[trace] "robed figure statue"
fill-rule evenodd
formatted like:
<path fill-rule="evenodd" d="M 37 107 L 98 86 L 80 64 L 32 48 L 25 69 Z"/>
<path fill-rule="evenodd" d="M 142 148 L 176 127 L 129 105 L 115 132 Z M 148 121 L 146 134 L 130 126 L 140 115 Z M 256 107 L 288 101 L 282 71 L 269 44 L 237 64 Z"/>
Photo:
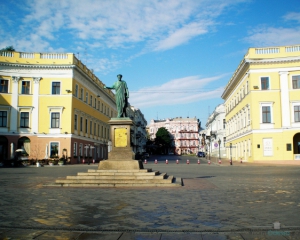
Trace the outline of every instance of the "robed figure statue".
<path fill-rule="evenodd" d="M 122 76 L 120 73 L 118 76 L 117 74 L 118 81 L 117 81 L 112 85 L 114 86 L 108 87 L 104 86 L 104 88 L 110 89 L 114 89 L 115 91 L 116 102 L 118 114 L 117 118 L 127 117 L 126 110 L 128 103 L 129 93 L 126 82 L 122 80 Z"/>

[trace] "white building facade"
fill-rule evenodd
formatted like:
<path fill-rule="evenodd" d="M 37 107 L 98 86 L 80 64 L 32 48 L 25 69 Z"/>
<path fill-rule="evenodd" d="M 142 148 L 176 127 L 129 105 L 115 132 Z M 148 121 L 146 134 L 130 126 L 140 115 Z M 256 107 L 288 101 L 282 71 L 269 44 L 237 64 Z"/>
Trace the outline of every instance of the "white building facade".
<path fill-rule="evenodd" d="M 133 121 L 134 124 L 131 129 L 131 142 L 132 150 L 136 153 L 142 153 L 146 151 L 147 133 L 146 129 L 147 123 L 143 114 L 140 110 L 140 109 L 133 107 L 135 106 L 130 106 L 128 109 L 128 115 Z"/>
<path fill-rule="evenodd" d="M 207 159 L 208 158 L 212 157 L 215 158 L 226 158 L 226 145 L 225 147 L 226 139 L 226 127 L 225 112 L 225 108 L 224 104 L 219 104 L 215 109 L 208 119 L 204 130 L 200 131 L 200 136 L 201 140 L 200 151 L 206 152 Z"/>

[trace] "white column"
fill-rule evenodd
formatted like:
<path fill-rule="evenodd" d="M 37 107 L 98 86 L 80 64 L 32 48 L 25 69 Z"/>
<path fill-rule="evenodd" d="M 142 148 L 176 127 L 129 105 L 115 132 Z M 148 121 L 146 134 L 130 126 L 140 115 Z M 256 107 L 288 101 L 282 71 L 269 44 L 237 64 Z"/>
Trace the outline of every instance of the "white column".
<path fill-rule="evenodd" d="M 20 77 L 12 76 L 12 98 L 11 105 L 10 122 L 10 132 L 17 132 L 18 114 L 18 84 Z"/>
<path fill-rule="evenodd" d="M 32 132 L 34 132 L 38 133 L 39 121 L 38 114 L 39 116 L 39 83 L 41 79 L 41 77 L 34 77 L 33 80 L 33 91 L 32 106 L 33 106 L 31 122 L 32 120 L 31 128 L 32 126 Z"/>
<path fill-rule="evenodd" d="M 289 98 L 288 79 L 288 72 L 279 72 L 280 76 L 280 80 L 281 98 L 281 109 L 282 123 L 282 127 L 290 127 L 291 122 L 290 119 L 290 115 Z"/>

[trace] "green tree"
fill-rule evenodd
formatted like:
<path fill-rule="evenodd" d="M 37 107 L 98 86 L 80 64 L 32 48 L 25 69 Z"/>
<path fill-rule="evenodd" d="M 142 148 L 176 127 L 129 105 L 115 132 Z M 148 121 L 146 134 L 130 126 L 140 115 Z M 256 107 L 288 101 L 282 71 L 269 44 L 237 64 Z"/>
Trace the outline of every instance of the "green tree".
<path fill-rule="evenodd" d="M 8 47 L 1 49 L 0 52 L 11 51 L 15 51 L 14 47 L 12 46 L 8 46 Z"/>
<path fill-rule="evenodd" d="M 156 144 L 160 147 L 163 152 L 167 152 L 166 151 L 170 145 L 172 141 L 169 131 L 164 127 L 160 127 L 162 128 L 159 128 L 156 134 L 156 138 L 155 140 Z"/>

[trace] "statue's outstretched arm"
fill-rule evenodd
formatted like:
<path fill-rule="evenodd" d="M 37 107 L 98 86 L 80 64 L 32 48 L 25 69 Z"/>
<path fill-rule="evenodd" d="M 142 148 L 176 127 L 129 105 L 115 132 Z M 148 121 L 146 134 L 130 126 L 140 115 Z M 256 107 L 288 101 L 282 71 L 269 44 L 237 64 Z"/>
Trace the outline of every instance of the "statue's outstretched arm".
<path fill-rule="evenodd" d="M 114 85 L 110 87 L 105 86 L 102 88 L 107 89 L 115 89 L 115 83 Z"/>

